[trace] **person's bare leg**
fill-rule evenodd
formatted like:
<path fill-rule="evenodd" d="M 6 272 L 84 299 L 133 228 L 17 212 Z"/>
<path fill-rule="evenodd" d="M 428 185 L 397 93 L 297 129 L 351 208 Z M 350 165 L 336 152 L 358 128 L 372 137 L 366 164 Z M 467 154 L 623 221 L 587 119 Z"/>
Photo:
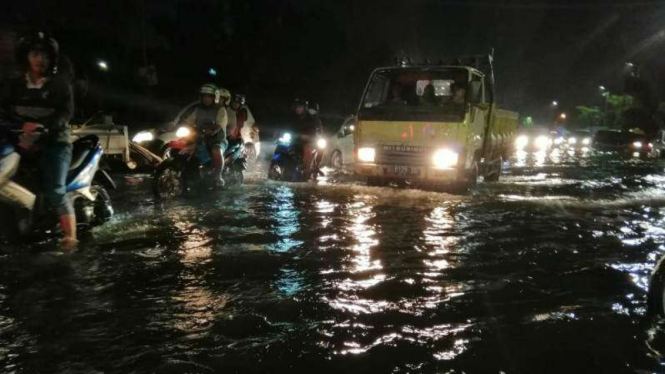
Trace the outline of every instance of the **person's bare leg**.
<path fill-rule="evenodd" d="M 60 225 L 63 232 L 65 236 L 62 242 L 63 246 L 71 247 L 75 247 L 77 243 L 76 215 L 72 214 L 66 214 L 60 216 Z"/>
<path fill-rule="evenodd" d="M 212 149 L 212 155 L 214 171 L 213 175 L 216 187 L 223 187 L 225 183 L 224 182 L 222 174 L 224 166 L 224 159 L 220 148 L 216 147 Z"/>

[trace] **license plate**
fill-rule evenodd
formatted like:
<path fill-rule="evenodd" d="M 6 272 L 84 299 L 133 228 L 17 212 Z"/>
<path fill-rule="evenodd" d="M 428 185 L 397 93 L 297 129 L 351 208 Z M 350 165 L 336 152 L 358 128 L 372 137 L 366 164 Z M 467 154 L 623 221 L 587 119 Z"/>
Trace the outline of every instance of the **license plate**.
<path fill-rule="evenodd" d="M 420 168 L 416 167 L 406 166 L 394 166 L 393 173 L 398 175 L 405 176 L 415 176 L 420 175 Z"/>

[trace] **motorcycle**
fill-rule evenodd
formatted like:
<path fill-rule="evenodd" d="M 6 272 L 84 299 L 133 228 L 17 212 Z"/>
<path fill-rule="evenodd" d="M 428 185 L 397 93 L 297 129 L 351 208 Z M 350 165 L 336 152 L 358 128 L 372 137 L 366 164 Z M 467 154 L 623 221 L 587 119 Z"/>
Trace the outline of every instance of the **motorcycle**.
<path fill-rule="evenodd" d="M 326 139 L 320 136 L 316 137 L 315 146 L 311 150 L 311 159 L 309 167 L 305 168 L 303 157 L 303 149 L 305 141 L 303 138 L 294 139 L 290 132 L 285 132 L 279 138 L 273 155 L 268 174 L 268 178 L 274 180 L 296 182 L 311 180 L 315 180 L 323 174 L 320 169 L 323 153 L 327 145 Z"/>
<path fill-rule="evenodd" d="M 156 169 L 153 185 L 154 194 L 157 198 L 166 199 L 177 197 L 193 191 L 197 187 L 210 190 L 214 184 L 205 182 L 212 182 L 213 171 L 212 158 L 208 151 L 194 141 L 196 137 L 192 136 L 190 141 L 172 142 L 170 145 L 174 151 L 172 157 L 165 159 Z M 224 167 L 221 175 L 229 186 L 240 185 L 244 183 L 244 173 L 247 169 L 247 161 L 245 157 L 245 146 L 243 140 L 239 139 L 234 141 L 230 140 L 228 148 L 224 153 Z"/>
<path fill-rule="evenodd" d="M 66 198 L 73 202 L 77 223 L 84 228 L 100 225 L 108 221 L 114 213 L 109 195 L 105 187 L 115 189 L 116 185 L 107 173 L 98 167 L 103 153 L 99 138 L 95 135 L 89 135 L 76 140 L 73 144 L 72 160 L 66 180 Z M 30 162 L 19 168 L 20 156 L 12 144 L 3 142 L 1 147 L 0 158 L 0 201 L 7 207 L 11 208 L 16 218 L 30 218 L 26 219 L 15 219 L 20 233 L 25 234 L 37 227 L 43 227 L 51 224 L 52 220 L 45 219 L 48 215 L 45 208 L 42 197 L 38 190 L 38 181 L 34 176 L 38 174 L 33 166 L 37 162 Z"/>

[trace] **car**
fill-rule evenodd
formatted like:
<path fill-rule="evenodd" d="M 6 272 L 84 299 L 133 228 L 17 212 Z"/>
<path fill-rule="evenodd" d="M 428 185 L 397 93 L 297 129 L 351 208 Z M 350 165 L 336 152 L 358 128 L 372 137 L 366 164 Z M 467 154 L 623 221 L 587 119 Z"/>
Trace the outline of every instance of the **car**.
<path fill-rule="evenodd" d="M 572 130 L 564 137 L 564 141 L 562 145 L 565 145 L 569 148 L 579 149 L 590 148 L 593 142 L 593 135 L 590 131 L 586 130 Z"/>
<path fill-rule="evenodd" d="M 324 164 L 329 166 L 334 169 L 339 170 L 350 168 L 353 166 L 354 160 L 353 153 L 354 149 L 353 132 L 354 134 L 356 120 L 355 116 L 350 116 L 344 121 L 339 129 L 331 138 L 329 144 L 328 151 L 324 159 Z"/>
<path fill-rule="evenodd" d="M 546 151 L 552 146 L 553 142 L 551 135 L 546 129 L 537 127 L 535 128 L 523 129 L 519 131 L 517 137 L 516 136 L 514 146 L 516 151 L 539 152 Z"/>
<path fill-rule="evenodd" d="M 647 139 L 645 135 L 629 131 L 609 130 L 604 130 L 596 133 L 593 144 L 595 149 L 599 151 L 610 152 L 616 152 L 625 156 L 638 157 L 649 157 L 654 155 L 658 151 L 654 151 L 654 144 Z"/>
<path fill-rule="evenodd" d="M 186 106 L 177 114 L 173 120 L 158 128 L 154 128 L 138 132 L 131 140 L 147 148 L 163 158 L 170 158 L 172 150 L 170 146 L 171 142 L 179 140 L 190 135 L 191 131 L 188 127 L 181 125 L 184 121 L 193 111 L 199 102 L 198 101 L 190 103 Z M 245 152 L 251 158 L 250 162 L 255 161 L 260 152 L 260 142 L 257 129 L 249 126 L 244 126 L 241 131 L 241 135 L 245 143 Z"/>

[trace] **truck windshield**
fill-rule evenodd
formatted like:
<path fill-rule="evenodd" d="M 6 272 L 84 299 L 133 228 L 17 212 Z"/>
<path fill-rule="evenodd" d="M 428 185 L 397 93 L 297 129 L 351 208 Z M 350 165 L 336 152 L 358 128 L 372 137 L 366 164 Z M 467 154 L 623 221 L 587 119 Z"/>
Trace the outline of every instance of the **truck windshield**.
<path fill-rule="evenodd" d="M 454 120 L 459 121 L 464 114 L 466 107 L 466 99 L 468 76 L 468 70 L 464 68 L 394 68 L 381 70 L 374 73 L 361 103 L 360 112 L 366 117 L 383 117 L 379 119 L 406 120 L 413 120 L 419 117 L 425 120 Z"/>

